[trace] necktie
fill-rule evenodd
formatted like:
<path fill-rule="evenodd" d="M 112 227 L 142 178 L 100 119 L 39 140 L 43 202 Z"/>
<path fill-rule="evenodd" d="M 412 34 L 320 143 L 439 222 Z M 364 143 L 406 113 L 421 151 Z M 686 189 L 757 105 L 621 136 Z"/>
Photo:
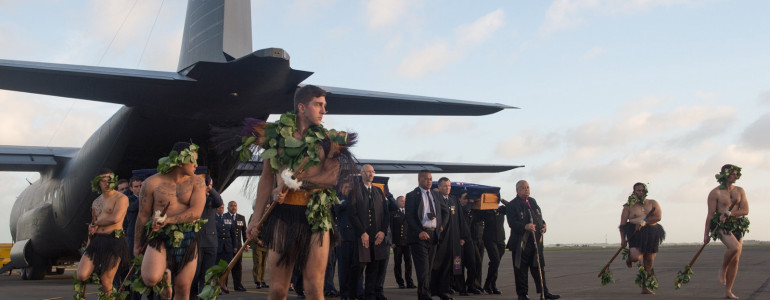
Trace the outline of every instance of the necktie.
<path fill-rule="evenodd" d="M 435 215 L 435 213 L 434 204 L 430 196 L 430 190 L 426 191 L 426 196 L 429 201 L 429 211 L 434 217 Z"/>

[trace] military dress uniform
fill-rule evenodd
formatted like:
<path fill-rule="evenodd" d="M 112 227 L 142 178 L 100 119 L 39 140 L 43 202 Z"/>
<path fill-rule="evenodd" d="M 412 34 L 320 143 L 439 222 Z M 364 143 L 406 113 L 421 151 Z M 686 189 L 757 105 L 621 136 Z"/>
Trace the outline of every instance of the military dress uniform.
<path fill-rule="evenodd" d="M 404 208 L 399 208 L 392 213 L 391 220 L 392 244 L 395 245 L 394 250 L 394 270 L 395 278 L 399 288 L 414 288 L 415 286 L 412 277 L 412 263 L 411 254 L 406 235 L 407 226 Z M 403 260 L 405 272 L 402 272 L 402 262 Z"/>
<path fill-rule="evenodd" d="M 221 260 L 225 260 L 229 263 L 234 256 L 233 249 L 235 249 L 235 228 L 233 219 L 225 217 L 227 214 L 217 215 L 217 237 L 218 235 L 217 261 Z"/>

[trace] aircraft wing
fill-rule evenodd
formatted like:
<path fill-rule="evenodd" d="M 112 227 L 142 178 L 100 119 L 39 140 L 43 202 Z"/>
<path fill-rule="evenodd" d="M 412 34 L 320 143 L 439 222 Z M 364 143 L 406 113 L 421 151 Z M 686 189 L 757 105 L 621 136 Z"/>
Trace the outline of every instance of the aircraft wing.
<path fill-rule="evenodd" d="M 0 89 L 55 96 L 74 98 L 133 106 L 141 102 L 175 97 L 172 92 L 195 80 L 174 72 L 168 72 L 128 69 L 88 66 L 7 60 L 0 59 Z"/>
<path fill-rule="evenodd" d="M 491 114 L 504 109 L 518 108 L 498 103 L 486 103 L 430 97 L 400 94 L 321 86 L 327 93 L 326 97 L 329 114 L 370 115 L 436 115 L 459 116 L 477 116 Z"/>
<path fill-rule="evenodd" d="M 433 162 L 393 160 L 358 159 L 358 163 L 359 167 L 365 164 L 371 164 L 377 174 L 412 174 L 424 169 L 436 173 L 497 173 L 506 171 L 525 166 L 521 165 L 503 165 L 481 164 L 459 163 Z M 245 163 L 241 163 L 235 173 L 236 176 L 257 176 L 261 174 L 262 166 L 261 159 Z"/>
<path fill-rule="evenodd" d="M 0 171 L 23 171 L 27 172 L 42 171 L 55 166 L 72 158 L 80 148 L 58 147 L 22 146 L 0 145 Z"/>

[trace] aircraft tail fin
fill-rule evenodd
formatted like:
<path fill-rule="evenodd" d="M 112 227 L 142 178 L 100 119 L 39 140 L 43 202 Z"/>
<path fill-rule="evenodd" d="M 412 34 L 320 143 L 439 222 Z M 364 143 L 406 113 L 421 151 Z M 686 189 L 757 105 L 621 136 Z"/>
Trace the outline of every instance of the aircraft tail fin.
<path fill-rule="evenodd" d="M 178 68 L 180 72 L 200 61 L 215 62 L 226 62 L 243 56 L 252 52 L 251 28 L 251 10 L 249 1 L 221 0 L 189 0 L 188 4 Z"/>

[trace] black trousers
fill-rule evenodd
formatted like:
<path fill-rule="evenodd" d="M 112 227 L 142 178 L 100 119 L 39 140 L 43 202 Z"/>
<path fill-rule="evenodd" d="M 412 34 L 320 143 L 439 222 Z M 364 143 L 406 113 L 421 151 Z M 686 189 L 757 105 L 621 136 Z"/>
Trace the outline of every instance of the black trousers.
<path fill-rule="evenodd" d="M 359 278 L 364 274 L 364 299 L 371 300 L 377 299 L 377 289 L 379 282 L 380 268 L 382 264 L 382 260 L 376 260 L 368 263 L 361 263 L 359 270 Z"/>
<path fill-rule="evenodd" d="M 389 262 L 390 257 L 389 255 L 384 259 L 379 261 L 379 265 L 377 277 L 377 285 L 375 290 L 375 294 L 379 297 L 381 297 L 385 296 L 384 293 L 384 283 L 387 271 L 387 266 Z"/>
<path fill-rule="evenodd" d="M 500 256 L 498 244 L 496 240 L 485 240 L 484 243 L 486 249 L 488 253 L 489 259 L 488 270 L 486 278 L 484 285 L 485 290 L 495 288 L 498 275 L 498 269 L 499 269 L 501 254 Z"/>
<path fill-rule="evenodd" d="M 448 258 L 444 261 L 433 261 L 433 267 L 431 271 L 430 284 L 431 295 L 444 295 L 449 294 L 450 290 L 450 285 L 452 278 L 452 274 L 453 261 L 446 256 L 443 256 Z M 438 249 L 435 251 L 447 251 L 450 249 Z"/>
<path fill-rule="evenodd" d="M 336 292 L 337 290 L 334 283 L 334 277 L 335 269 L 337 262 L 336 247 L 330 247 L 325 274 L 324 281 L 324 293 L 335 291 Z"/>
<path fill-rule="evenodd" d="M 526 246 L 525 251 L 522 251 L 520 266 L 520 268 L 516 268 L 515 263 L 515 258 L 511 261 L 514 261 L 514 269 L 516 288 L 517 295 L 522 296 L 528 294 L 528 278 L 527 269 L 531 273 L 535 283 L 537 294 L 541 293 L 541 282 L 540 277 L 541 275 L 540 270 L 542 270 L 542 286 L 545 287 L 545 292 L 549 292 L 545 280 L 544 264 L 540 262 L 540 268 L 538 268 L 537 258 L 535 252 L 534 244 L 532 244 L 530 239 L 530 244 Z M 540 255 L 543 254 L 541 250 Z"/>
<path fill-rule="evenodd" d="M 480 239 L 474 240 L 475 252 L 475 258 L 476 256 L 475 265 L 476 272 L 473 282 L 473 286 L 477 289 L 482 289 L 481 281 L 483 268 L 483 259 L 485 251 L 484 248 L 484 242 Z"/>
<path fill-rule="evenodd" d="M 229 263 L 235 255 L 232 253 L 232 249 L 227 249 L 227 247 L 224 247 L 222 252 L 217 253 L 217 256 L 216 261 L 223 260 L 227 261 Z M 225 281 L 225 285 L 227 285 L 227 284 L 229 277 Z M 235 269 L 236 268 L 233 268 L 233 273 Z"/>
<path fill-rule="evenodd" d="M 398 285 L 414 285 L 412 277 L 412 258 L 410 249 L 408 245 L 398 246 L 394 249 L 394 268 L 395 278 Z M 402 277 L 402 262 L 403 260 L 405 272 Z M 405 282 L 404 277 L 406 280 Z"/>
<path fill-rule="evenodd" d="M 242 282 L 242 258 L 241 256 L 235 263 L 231 273 L 232 274 L 233 282 L 233 287 L 236 288 L 241 288 L 243 287 Z"/>
<path fill-rule="evenodd" d="M 474 244 L 472 240 L 467 240 L 465 244 L 462 247 L 462 260 L 463 268 L 466 270 L 464 279 L 462 274 L 460 279 L 464 281 L 457 284 L 460 292 L 467 292 L 467 290 L 474 287 L 474 282 L 477 276 L 481 277 L 480 276 L 480 272 L 476 269 L 476 249 Z"/>
<path fill-rule="evenodd" d="M 212 266 L 216 264 L 217 254 L 217 247 L 200 247 L 199 249 L 198 268 L 197 266 L 196 276 L 191 287 L 195 292 L 190 294 L 197 296 L 198 293 L 200 293 L 206 284 L 205 279 L 205 272 Z"/>
<path fill-rule="evenodd" d="M 417 242 L 409 245 L 412 255 L 417 277 L 417 292 L 419 300 L 424 300 L 431 299 L 430 290 L 431 272 L 435 255 L 436 245 L 438 236 L 434 231 L 429 231 L 430 239 L 426 241 L 421 239 Z"/>

